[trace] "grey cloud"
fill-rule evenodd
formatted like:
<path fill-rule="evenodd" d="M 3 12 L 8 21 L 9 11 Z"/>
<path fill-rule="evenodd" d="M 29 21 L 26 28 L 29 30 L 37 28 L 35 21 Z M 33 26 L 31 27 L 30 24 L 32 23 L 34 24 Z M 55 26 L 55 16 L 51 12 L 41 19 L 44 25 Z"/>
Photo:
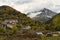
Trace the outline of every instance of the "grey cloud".
<path fill-rule="evenodd" d="M 25 13 L 30 12 L 39 11 L 40 9 L 47 8 L 52 10 L 56 12 L 60 11 L 60 1 L 58 0 L 0 0 L 1 5 L 3 5 L 3 4 L 11 6 L 16 9 L 20 11 Z"/>
<path fill-rule="evenodd" d="M 27 3 L 31 2 L 33 0 L 21 0 L 23 1 L 17 0 L 19 1 L 14 2 L 14 4 L 18 4 L 16 5 Z"/>

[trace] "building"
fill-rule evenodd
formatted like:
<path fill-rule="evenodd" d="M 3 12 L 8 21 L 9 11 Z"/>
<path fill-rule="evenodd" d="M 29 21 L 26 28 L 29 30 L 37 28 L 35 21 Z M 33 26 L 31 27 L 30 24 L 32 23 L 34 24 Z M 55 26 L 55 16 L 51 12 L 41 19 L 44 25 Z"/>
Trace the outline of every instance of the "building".
<path fill-rule="evenodd" d="M 36 35 L 43 35 L 43 33 L 41 32 L 35 32 Z"/>
<path fill-rule="evenodd" d="M 45 35 L 50 37 L 51 36 L 59 36 L 58 32 L 50 32 Z"/>
<path fill-rule="evenodd" d="M 14 19 L 7 19 L 3 21 L 2 20 L 1 24 L 6 26 L 10 28 L 13 28 L 13 25 L 18 23 L 18 20 Z"/>

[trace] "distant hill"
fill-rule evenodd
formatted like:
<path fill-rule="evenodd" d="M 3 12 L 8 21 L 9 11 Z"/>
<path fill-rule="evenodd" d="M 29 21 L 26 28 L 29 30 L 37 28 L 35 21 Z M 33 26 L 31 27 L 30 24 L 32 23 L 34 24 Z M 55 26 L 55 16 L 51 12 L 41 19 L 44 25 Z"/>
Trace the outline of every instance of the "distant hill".
<path fill-rule="evenodd" d="M 35 16 L 34 19 L 40 20 L 42 22 L 46 22 L 53 18 L 56 14 L 57 15 L 58 14 L 48 9 L 44 8 L 45 9 L 40 10 L 41 13 Z"/>

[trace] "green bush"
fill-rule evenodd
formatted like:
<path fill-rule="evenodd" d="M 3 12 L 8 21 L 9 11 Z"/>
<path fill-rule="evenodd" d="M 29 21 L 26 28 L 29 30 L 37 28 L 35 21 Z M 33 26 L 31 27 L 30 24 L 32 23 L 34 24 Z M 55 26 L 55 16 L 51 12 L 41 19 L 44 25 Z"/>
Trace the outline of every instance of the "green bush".
<path fill-rule="evenodd" d="M 56 26 L 55 30 L 58 31 L 60 31 L 60 26 Z"/>
<path fill-rule="evenodd" d="M 12 30 L 14 34 L 17 30 L 17 26 L 18 25 L 14 24 Z"/>

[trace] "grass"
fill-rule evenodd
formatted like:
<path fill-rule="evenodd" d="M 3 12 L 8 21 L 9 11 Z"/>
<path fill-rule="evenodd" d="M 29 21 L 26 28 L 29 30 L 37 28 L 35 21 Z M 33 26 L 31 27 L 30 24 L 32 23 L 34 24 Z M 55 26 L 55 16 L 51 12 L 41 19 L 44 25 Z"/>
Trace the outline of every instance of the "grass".
<path fill-rule="evenodd" d="M 42 40 L 60 40 L 60 37 L 46 37 Z"/>
<path fill-rule="evenodd" d="M 21 39 L 26 40 L 28 39 L 29 40 L 33 39 L 34 40 L 34 38 L 28 38 L 28 37 L 24 39 L 25 38 L 21 38 L 16 36 L 17 37 L 11 36 L 12 37 L 4 36 L 0 36 L 0 40 L 12 40 L 10 39 L 15 40 L 19 40 L 19 39 L 23 40 Z M 60 36 L 56 37 L 44 37 L 43 39 L 39 39 L 39 38 L 36 40 L 60 40 Z"/>

